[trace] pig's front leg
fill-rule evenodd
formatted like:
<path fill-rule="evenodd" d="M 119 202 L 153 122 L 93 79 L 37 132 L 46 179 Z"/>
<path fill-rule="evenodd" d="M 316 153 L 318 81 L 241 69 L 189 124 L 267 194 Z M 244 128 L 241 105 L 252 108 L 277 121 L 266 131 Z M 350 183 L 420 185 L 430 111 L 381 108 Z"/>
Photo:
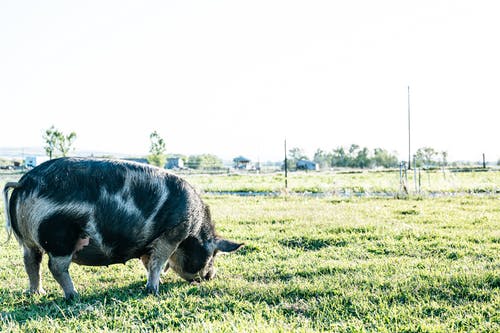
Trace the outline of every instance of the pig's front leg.
<path fill-rule="evenodd" d="M 157 295 L 159 290 L 159 284 L 161 273 L 164 268 L 167 261 L 175 250 L 176 250 L 179 243 L 165 240 L 166 239 L 158 238 L 154 243 L 153 248 L 148 258 L 141 258 L 143 262 L 147 268 L 148 273 L 148 277 L 146 287 L 147 292 Z"/>

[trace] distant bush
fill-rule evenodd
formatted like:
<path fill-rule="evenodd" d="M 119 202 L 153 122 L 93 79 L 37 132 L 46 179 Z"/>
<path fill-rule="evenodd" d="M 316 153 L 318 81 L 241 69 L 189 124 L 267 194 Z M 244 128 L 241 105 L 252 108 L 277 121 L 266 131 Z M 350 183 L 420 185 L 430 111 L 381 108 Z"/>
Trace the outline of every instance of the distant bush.
<path fill-rule="evenodd" d="M 189 156 L 187 163 L 187 167 L 191 169 L 204 170 L 210 170 L 219 169 L 223 168 L 223 163 L 221 159 L 214 155 L 208 154 L 204 154 L 200 155 L 193 155 Z"/>
<path fill-rule="evenodd" d="M 397 156 L 393 153 L 381 148 L 377 148 L 373 150 L 373 154 L 368 148 L 353 144 L 349 148 L 341 147 L 337 147 L 330 152 L 326 152 L 320 149 L 317 150 L 314 156 L 314 162 L 318 163 L 321 168 L 338 167 L 362 168 L 379 167 L 384 167 L 386 168 L 397 167 L 399 163 Z"/>

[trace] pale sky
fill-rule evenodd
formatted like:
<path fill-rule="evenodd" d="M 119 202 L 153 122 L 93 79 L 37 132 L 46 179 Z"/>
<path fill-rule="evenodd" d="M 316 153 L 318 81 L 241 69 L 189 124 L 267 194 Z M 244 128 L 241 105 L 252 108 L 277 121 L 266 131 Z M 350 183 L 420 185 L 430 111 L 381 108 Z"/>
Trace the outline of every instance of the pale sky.
<path fill-rule="evenodd" d="M 289 147 L 302 147 L 311 157 L 317 148 L 328 150 L 353 143 L 371 148 L 380 147 L 397 152 L 403 160 L 407 155 L 407 86 L 411 87 L 412 149 L 427 146 L 448 151 L 450 160 L 468 159 L 480 161 L 483 152 L 491 162 L 500 158 L 500 3 L 496 1 L 371 1 L 289 1 L 216 1 L 34 1 L 2 0 L 0 6 L 0 147 L 24 147 L 43 146 L 42 132 L 53 125 L 66 132 L 75 131 L 78 136 L 75 145 L 77 150 L 104 151 L 146 155 L 149 148 L 149 134 L 155 129 L 165 138 L 168 153 L 196 154 L 211 153 L 228 160 L 240 154 L 261 161 L 282 159 L 284 137 Z"/>

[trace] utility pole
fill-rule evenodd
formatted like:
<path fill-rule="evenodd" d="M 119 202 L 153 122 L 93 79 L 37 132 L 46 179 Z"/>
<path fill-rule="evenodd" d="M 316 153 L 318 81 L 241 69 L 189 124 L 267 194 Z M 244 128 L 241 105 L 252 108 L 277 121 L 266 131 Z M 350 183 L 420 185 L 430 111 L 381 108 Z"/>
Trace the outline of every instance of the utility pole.
<path fill-rule="evenodd" d="M 411 169 L 411 136 L 410 117 L 410 86 L 408 86 L 408 168 Z"/>

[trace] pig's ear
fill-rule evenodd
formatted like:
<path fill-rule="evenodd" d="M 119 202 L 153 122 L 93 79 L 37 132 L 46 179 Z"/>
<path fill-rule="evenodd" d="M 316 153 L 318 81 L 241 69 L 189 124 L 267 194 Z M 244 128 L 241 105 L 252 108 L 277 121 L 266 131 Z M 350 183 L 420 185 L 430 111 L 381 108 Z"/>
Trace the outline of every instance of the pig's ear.
<path fill-rule="evenodd" d="M 232 252 L 237 250 L 242 246 L 245 244 L 241 243 L 236 243 L 228 240 L 216 238 L 216 249 L 217 249 L 222 252 Z"/>

